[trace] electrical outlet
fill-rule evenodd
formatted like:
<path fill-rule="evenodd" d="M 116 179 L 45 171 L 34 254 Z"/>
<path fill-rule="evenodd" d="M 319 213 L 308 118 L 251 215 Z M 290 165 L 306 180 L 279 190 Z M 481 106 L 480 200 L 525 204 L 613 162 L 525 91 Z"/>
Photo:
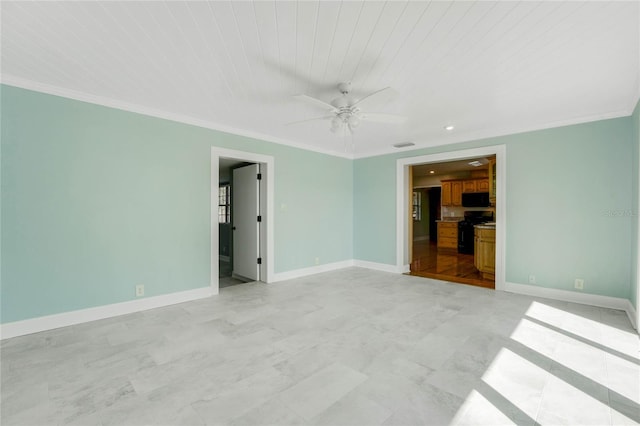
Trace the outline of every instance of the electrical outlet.
<path fill-rule="evenodd" d="M 583 290 L 584 288 L 584 279 L 575 278 L 574 285 L 575 289 Z"/>
<path fill-rule="evenodd" d="M 315 259 L 315 265 L 319 265 L 320 263 L 320 259 L 321 258 L 317 257 Z"/>
<path fill-rule="evenodd" d="M 136 285 L 136 289 L 135 287 L 136 293 L 136 297 L 139 297 L 144 296 L 144 285 Z"/>
<path fill-rule="evenodd" d="M 536 279 L 535 275 L 529 275 L 529 283 L 532 284 L 536 284 Z"/>

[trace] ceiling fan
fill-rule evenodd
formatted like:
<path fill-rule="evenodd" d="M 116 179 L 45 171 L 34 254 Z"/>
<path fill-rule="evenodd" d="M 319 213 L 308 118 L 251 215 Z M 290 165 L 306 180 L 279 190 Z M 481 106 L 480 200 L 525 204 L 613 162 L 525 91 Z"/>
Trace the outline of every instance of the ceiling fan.
<path fill-rule="evenodd" d="M 371 102 L 379 98 L 380 94 L 390 91 L 390 87 L 385 88 L 372 93 L 360 99 L 357 99 L 350 95 L 351 87 L 351 82 L 344 82 L 337 85 L 338 89 L 342 95 L 328 102 L 303 94 L 293 96 L 297 99 L 322 108 L 326 110 L 327 114 L 319 117 L 287 123 L 287 125 L 297 124 L 317 120 L 330 120 L 330 130 L 335 133 L 342 131 L 353 133 L 355 128 L 359 126 L 362 121 L 367 121 L 389 123 L 401 123 L 406 121 L 407 117 L 394 114 L 382 113 L 377 112 L 371 113 L 362 111 L 362 108 L 366 108 Z"/>

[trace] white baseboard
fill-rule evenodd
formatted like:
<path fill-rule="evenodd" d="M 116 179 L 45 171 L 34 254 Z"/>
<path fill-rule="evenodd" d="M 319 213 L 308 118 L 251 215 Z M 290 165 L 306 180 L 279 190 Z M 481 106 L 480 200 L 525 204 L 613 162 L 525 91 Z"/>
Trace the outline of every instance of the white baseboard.
<path fill-rule="evenodd" d="M 633 326 L 637 330 L 636 318 L 636 313 L 630 301 L 626 299 L 599 295 L 562 290 L 536 286 L 506 282 L 504 290 L 509 292 L 526 295 L 576 303 L 625 311 L 629 317 Z"/>
<path fill-rule="evenodd" d="M 638 330 L 638 326 L 637 319 L 638 318 L 636 310 L 633 305 L 628 299 L 627 302 L 627 306 L 625 310 L 630 320 L 633 327 L 640 333 L 640 330 Z"/>
<path fill-rule="evenodd" d="M 327 264 L 319 265 L 311 267 L 298 269 L 274 274 L 273 278 L 271 282 L 278 282 L 307 276 L 319 273 L 332 271 L 349 267 L 354 266 L 354 260 L 347 260 Z"/>
<path fill-rule="evenodd" d="M 113 304 L 62 313 L 8 323 L 0 324 L 0 340 L 97 320 L 143 311 L 209 297 L 215 294 L 211 286 L 196 289 Z M 638 330 L 636 310 L 630 301 L 626 299 L 567 291 L 514 283 L 505 283 L 505 291 L 521 294 L 621 310 L 626 312 L 634 328 Z M 360 260 L 348 260 L 306 268 L 275 274 L 272 283 L 355 266 L 375 270 L 393 273 L 403 273 L 409 271 L 409 265 L 398 266 Z"/>
<path fill-rule="evenodd" d="M 395 273 L 404 273 L 404 267 L 399 268 L 395 265 L 384 264 L 382 263 L 372 262 L 361 260 L 354 260 L 354 266 L 375 270 L 386 272 Z"/>
<path fill-rule="evenodd" d="M 112 317 L 171 305 L 209 297 L 214 294 L 212 287 L 204 287 L 195 289 L 112 304 L 73 311 L 13 322 L 0 324 L 0 339 L 4 340 L 10 338 L 68 326 Z"/>

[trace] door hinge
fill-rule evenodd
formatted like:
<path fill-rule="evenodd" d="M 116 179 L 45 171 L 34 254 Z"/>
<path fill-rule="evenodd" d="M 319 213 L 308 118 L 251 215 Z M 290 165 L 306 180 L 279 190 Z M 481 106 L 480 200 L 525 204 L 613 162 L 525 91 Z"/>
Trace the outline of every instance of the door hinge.
<path fill-rule="evenodd" d="M 263 174 L 259 173 L 257 175 L 257 180 L 262 180 L 262 175 Z"/>
<path fill-rule="evenodd" d="M 262 264 L 262 258 L 258 258 L 257 260 L 257 264 L 260 265 Z"/>
<path fill-rule="evenodd" d="M 260 215 L 258 216 L 257 217 L 257 222 L 262 222 L 262 216 Z"/>

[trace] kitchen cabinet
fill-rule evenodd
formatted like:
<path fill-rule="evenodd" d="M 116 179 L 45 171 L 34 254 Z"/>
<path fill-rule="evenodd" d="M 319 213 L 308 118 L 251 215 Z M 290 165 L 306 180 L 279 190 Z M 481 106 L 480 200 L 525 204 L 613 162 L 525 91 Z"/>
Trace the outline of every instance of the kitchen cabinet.
<path fill-rule="evenodd" d="M 442 206 L 462 206 L 462 198 L 463 184 L 461 180 L 448 180 L 446 181 L 441 181 L 442 185 L 441 196 L 441 202 Z"/>
<path fill-rule="evenodd" d="M 454 179 L 441 181 L 442 185 L 441 196 L 442 206 L 462 206 L 462 193 L 489 192 L 490 184 L 490 180 L 486 178 L 479 179 Z"/>
<path fill-rule="evenodd" d="M 461 206 L 462 204 L 462 182 L 458 180 L 454 180 L 451 184 L 451 205 L 454 206 Z"/>
<path fill-rule="evenodd" d="M 451 181 L 442 181 L 441 196 L 441 205 L 444 206 L 450 206 L 452 205 L 451 194 Z"/>
<path fill-rule="evenodd" d="M 463 186 L 461 191 L 464 193 L 487 192 L 489 192 L 489 180 L 485 178 L 483 179 L 467 179 L 462 181 Z"/>
<path fill-rule="evenodd" d="M 451 184 L 451 206 L 462 206 L 462 181 L 456 180 L 458 181 L 452 181 Z"/>
<path fill-rule="evenodd" d="M 476 192 L 477 182 L 475 179 L 471 179 L 467 180 L 463 180 L 463 193 L 471 193 Z"/>
<path fill-rule="evenodd" d="M 440 249 L 453 249 L 457 250 L 458 244 L 458 222 L 454 221 L 450 222 L 439 221 L 441 222 L 437 222 L 438 227 L 437 228 L 437 247 Z"/>
<path fill-rule="evenodd" d="M 476 192 L 489 192 L 490 185 L 488 179 L 481 179 L 476 181 Z"/>
<path fill-rule="evenodd" d="M 475 266 L 481 273 L 483 279 L 491 280 L 495 280 L 495 228 L 476 226 L 474 238 L 474 262 Z"/>

